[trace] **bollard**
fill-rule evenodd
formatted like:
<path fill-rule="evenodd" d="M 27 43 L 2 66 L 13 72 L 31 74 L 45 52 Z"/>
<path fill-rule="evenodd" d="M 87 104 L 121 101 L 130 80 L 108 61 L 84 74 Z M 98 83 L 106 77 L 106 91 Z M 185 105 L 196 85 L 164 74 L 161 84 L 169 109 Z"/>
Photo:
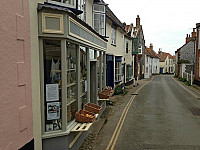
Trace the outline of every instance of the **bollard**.
<path fill-rule="evenodd" d="M 138 82 L 138 76 L 137 79 L 137 85 L 139 85 Z"/>
<path fill-rule="evenodd" d="M 191 71 L 191 86 L 193 83 L 192 84 L 193 81 L 193 71 Z"/>
<path fill-rule="evenodd" d="M 133 85 L 135 88 L 135 78 L 133 78 Z"/>
<path fill-rule="evenodd" d="M 187 75 L 187 81 L 189 81 L 188 76 L 188 72 Z"/>

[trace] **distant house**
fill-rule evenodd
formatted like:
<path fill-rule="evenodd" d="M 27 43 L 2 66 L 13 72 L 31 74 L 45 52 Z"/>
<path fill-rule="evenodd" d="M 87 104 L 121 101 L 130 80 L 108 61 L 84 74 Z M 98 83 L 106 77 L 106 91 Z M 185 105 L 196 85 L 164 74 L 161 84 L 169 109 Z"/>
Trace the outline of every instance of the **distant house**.
<path fill-rule="evenodd" d="M 145 52 L 145 69 L 144 78 L 148 78 L 153 74 L 159 74 L 160 69 L 160 65 L 159 63 L 160 59 L 159 57 L 153 49 L 153 45 L 151 44 L 150 43 L 150 48 L 146 47 Z"/>
<path fill-rule="evenodd" d="M 175 56 L 172 56 L 171 54 L 164 52 L 163 53 L 161 49 L 159 49 L 158 54 L 158 55 L 160 58 L 160 74 L 165 73 L 174 73 L 175 69 L 174 63 L 175 59 Z"/>
<path fill-rule="evenodd" d="M 196 44 L 196 33 L 194 28 L 192 34 L 191 32 L 191 37 L 187 33 L 186 40 L 185 44 L 175 51 L 176 59 L 176 70 L 175 72 L 178 77 L 180 77 L 180 74 L 181 64 L 185 63 L 187 64 L 185 70 L 186 72 L 190 73 L 191 71 L 195 72 L 195 64 L 196 52 L 195 48 Z"/>
<path fill-rule="evenodd" d="M 133 61 L 131 52 L 132 50 L 132 40 L 131 35 L 126 32 L 125 27 L 126 27 L 115 15 L 107 5 L 106 7 L 106 34 L 108 39 L 106 55 L 106 66 L 107 64 L 106 71 L 106 85 L 115 88 L 115 87 L 121 85 L 119 84 L 130 82 L 133 78 Z"/>
<path fill-rule="evenodd" d="M 134 43 L 133 41 L 134 45 L 134 48 L 133 53 L 136 54 L 136 59 L 135 59 L 137 67 L 136 68 L 135 75 L 133 76 L 138 77 L 141 79 L 144 78 L 144 74 L 145 60 L 145 43 L 143 31 L 142 25 L 140 23 L 140 19 L 139 15 L 137 15 L 136 22 L 136 27 L 134 27 Z"/>
<path fill-rule="evenodd" d="M 199 65 L 200 61 L 200 51 L 199 53 L 200 48 L 200 45 L 199 36 L 200 38 L 199 33 L 200 27 L 200 23 L 197 23 L 196 26 L 197 30 L 196 45 L 196 54 L 195 69 L 195 78 L 194 83 L 198 85 L 200 85 L 200 63 Z"/>

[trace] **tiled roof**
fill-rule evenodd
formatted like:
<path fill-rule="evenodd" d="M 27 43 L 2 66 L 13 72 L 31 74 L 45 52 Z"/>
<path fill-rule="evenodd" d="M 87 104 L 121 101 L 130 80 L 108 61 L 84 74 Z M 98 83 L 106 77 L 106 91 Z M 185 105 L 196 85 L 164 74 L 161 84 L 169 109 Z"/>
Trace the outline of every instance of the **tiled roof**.
<path fill-rule="evenodd" d="M 164 62 L 167 56 L 158 54 L 158 55 L 160 58 L 160 62 Z"/>
<path fill-rule="evenodd" d="M 155 58 L 159 58 L 159 57 L 154 50 L 150 50 L 152 49 L 146 47 L 146 49 L 150 55 L 151 57 Z"/>
<path fill-rule="evenodd" d="M 167 56 L 171 59 L 175 59 L 175 56 L 172 56 L 171 54 L 164 52 L 160 52 L 162 53 L 157 55 L 160 57 L 160 62 L 164 62 L 167 57 Z"/>

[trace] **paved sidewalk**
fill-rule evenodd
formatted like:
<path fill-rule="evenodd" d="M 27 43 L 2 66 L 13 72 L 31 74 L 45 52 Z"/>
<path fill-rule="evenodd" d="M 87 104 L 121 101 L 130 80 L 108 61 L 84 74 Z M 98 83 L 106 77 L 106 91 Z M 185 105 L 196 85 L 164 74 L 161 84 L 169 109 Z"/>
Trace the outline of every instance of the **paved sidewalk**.
<path fill-rule="evenodd" d="M 129 92 L 125 95 L 115 95 L 109 98 L 112 103 L 112 105 L 107 105 L 107 107 L 100 118 L 94 122 L 90 130 L 90 133 L 88 137 L 87 137 L 82 145 L 79 150 L 92 150 L 92 149 L 96 150 L 96 146 L 98 141 L 98 135 L 103 128 L 103 126 L 108 126 L 110 134 L 109 132 L 108 134 L 109 136 L 105 138 L 109 138 L 111 137 L 117 123 L 121 115 L 124 108 L 136 90 L 149 81 L 154 77 L 152 76 L 151 78 L 147 79 L 138 80 L 138 86 L 137 84 L 134 88 L 132 83 L 131 85 L 125 87 L 125 90 Z M 112 121 L 112 122 L 110 121 L 111 119 Z M 105 130 L 104 132 L 106 132 Z"/>

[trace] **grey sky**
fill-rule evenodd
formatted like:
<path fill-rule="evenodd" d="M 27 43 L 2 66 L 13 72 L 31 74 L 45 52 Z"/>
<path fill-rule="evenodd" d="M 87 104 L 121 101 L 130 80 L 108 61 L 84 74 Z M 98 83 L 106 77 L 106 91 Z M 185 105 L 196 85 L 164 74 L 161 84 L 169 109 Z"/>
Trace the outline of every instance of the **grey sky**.
<path fill-rule="evenodd" d="M 121 21 L 122 23 L 125 22 L 128 24 L 133 23 L 135 26 L 135 20 L 138 14 L 140 16 L 142 27 L 143 25 L 144 34 L 147 47 L 153 42 L 154 50 L 157 52 L 160 47 L 163 51 L 168 52 L 174 55 L 175 51 L 184 44 L 185 44 L 185 40 L 186 34 L 191 34 L 192 28 L 196 28 L 196 23 L 200 22 L 200 0 L 154 0 L 122 0 L 124 1 L 116 0 L 103 0 L 108 3 L 110 8 Z"/>

